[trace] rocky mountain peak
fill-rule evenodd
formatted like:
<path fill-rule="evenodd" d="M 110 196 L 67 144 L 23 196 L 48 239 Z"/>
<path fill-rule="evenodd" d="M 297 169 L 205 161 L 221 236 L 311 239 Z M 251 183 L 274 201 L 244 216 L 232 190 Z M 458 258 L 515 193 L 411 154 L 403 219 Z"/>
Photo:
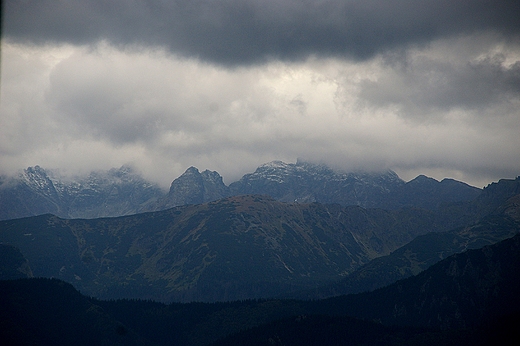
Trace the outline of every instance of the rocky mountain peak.
<path fill-rule="evenodd" d="M 220 181 L 222 181 L 222 177 L 218 172 L 214 171 L 204 170 L 206 171 L 201 172 L 202 177 L 207 180 Z"/>
<path fill-rule="evenodd" d="M 194 166 L 190 166 L 183 174 L 184 175 L 198 175 L 200 174 L 199 170 L 195 167 Z"/>
<path fill-rule="evenodd" d="M 434 182 L 439 182 L 435 179 L 422 174 L 421 174 L 419 175 L 410 181 L 411 182 L 423 182 L 427 181 Z"/>
<path fill-rule="evenodd" d="M 20 176 L 25 182 L 30 184 L 33 183 L 43 182 L 47 183 L 50 180 L 45 170 L 39 166 L 37 165 L 33 167 L 29 167 L 23 171 L 20 175 Z"/>
<path fill-rule="evenodd" d="M 143 210 L 146 205 L 156 200 L 165 193 L 156 185 L 145 180 L 129 166 L 124 166 L 106 171 L 96 171 L 84 176 L 65 177 L 61 175 L 59 171 L 48 171 L 39 166 L 30 167 L 2 183 L 3 188 L 0 192 L 0 219 L 7 219 L 51 213 L 64 218 L 89 218 L 126 215 Z"/>
<path fill-rule="evenodd" d="M 254 194 L 268 194 L 281 201 L 306 203 L 310 202 L 337 203 L 344 205 L 358 205 L 370 207 L 375 206 L 378 200 L 404 183 L 394 172 L 390 171 L 379 173 L 368 173 L 364 172 L 348 173 L 330 168 L 324 165 L 307 162 L 300 159 L 294 164 L 288 164 L 281 161 L 274 161 L 260 166 L 254 173 L 246 174 L 238 181 L 230 185 L 230 189 L 233 194 L 243 193 Z"/>
<path fill-rule="evenodd" d="M 14 178 L 0 177 L 0 204 L 5 206 L 0 212 L 0 219 L 5 219 L 50 213 L 67 218 L 88 218 L 125 215 L 146 211 L 157 211 L 180 205 L 205 203 L 233 195 L 268 195 L 279 201 L 286 202 L 309 203 L 316 202 L 329 204 L 356 205 L 368 208 L 398 209 L 404 207 L 416 207 L 435 209 L 446 203 L 474 200 L 481 190 L 451 179 L 438 180 L 421 175 L 406 184 L 395 172 L 390 170 L 379 172 L 349 172 L 298 159 L 297 163 L 286 163 L 282 161 L 273 161 L 260 165 L 254 172 L 246 174 L 239 180 L 226 187 L 219 172 L 207 170 L 202 171 L 192 166 L 172 182 L 167 194 L 155 184 L 146 180 L 128 164 L 108 171 L 95 171 L 86 176 L 62 177 L 59 172 L 47 171 L 39 166 L 29 167 Z M 494 196 L 493 191 L 502 189 L 502 183 L 486 187 L 485 195 Z"/>
<path fill-rule="evenodd" d="M 223 179 L 218 172 L 206 170 L 201 173 L 196 167 L 191 166 L 180 176 L 172 182 L 168 195 L 158 203 L 157 209 L 163 209 L 181 205 L 192 204 L 198 204 L 207 202 L 229 196 L 228 187 L 223 183 Z"/>
<path fill-rule="evenodd" d="M 33 167 L 29 167 L 23 171 L 20 175 L 21 181 L 30 188 L 38 192 L 39 194 L 46 195 L 54 199 L 58 198 L 56 189 L 53 182 L 47 173 L 44 169 L 37 165 Z"/>

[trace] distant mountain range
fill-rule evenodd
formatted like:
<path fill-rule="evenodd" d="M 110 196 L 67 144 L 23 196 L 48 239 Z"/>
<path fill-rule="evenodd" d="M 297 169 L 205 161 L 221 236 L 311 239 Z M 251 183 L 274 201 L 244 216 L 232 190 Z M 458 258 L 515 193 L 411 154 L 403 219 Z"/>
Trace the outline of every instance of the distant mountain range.
<path fill-rule="evenodd" d="M 406 183 L 393 172 L 371 173 L 362 172 L 350 173 L 339 171 L 326 166 L 300 161 L 292 164 L 274 161 L 258 167 L 254 173 L 247 174 L 227 187 L 217 172 L 206 170 L 202 172 L 191 166 L 179 177 L 173 181 L 168 192 L 162 191 L 159 186 L 146 180 L 127 166 L 107 171 L 93 172 L 85 177 L 63 178 L 38 166 L 30 167 L 15 177 L 0 177 L 0 220 L 4 220 L 50 213 L 63 218 L 89 218 L 123 216 L 148 211 L 158 211 L 181 205 L 206 203 L 227 197 L 249 194 L 268 195 L 282 202 L 338 204 L 345 206 L 357 205 L 366 208 L 398 209 L 405 207 L 414 207 L 433 210 L 452 203 L 474 200 L 482 190 L 451 179 L 445 179 L 440 182 L 422 175 Z"/>

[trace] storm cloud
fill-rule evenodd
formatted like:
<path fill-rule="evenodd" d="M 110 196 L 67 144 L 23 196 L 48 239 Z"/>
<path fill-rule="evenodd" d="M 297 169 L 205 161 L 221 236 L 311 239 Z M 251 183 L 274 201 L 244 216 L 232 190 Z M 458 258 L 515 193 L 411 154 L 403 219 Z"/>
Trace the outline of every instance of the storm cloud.
<path fill-rule="evenodd" d="M 90 44 L 105 40 L 116 46 L 138 45 L 163 47 L 175 54 L 229 66 L 257 63 L 280 59 L 290 61 L 301 60 L 310 56 L 344 58 L 364 60 L 384 51 L 424 45 L 436 39 L 488 30 L 492 30 L 508 38 L 517 38 L 520 27 L 520 6 L 517 1 L 503 0 L 490 2 L 481 0 L 454 1 L 372 0 L 363 1 L 325 0 L 232 0 L 214 1 L 210 0 L 138 1 L 88 1 L 73 0 L 65 2 L 44 0 L 36 2 L 20 1 L 6 1 L 5 36 L 21 42 L 44 44 L 49 43 Z"/>
<path fill-rule="evenodd" d="M 451 177 L 481 186 L 501 178 L 512 178 L 520 174 L 520 3 L 514 1 L 318 1 L 251 1 L 39 1 L 4 1 L 3 13 L 0 121 L 0 173 L 10 173 L 37 164 L 47 168 L 84 172 L 130 164 L 165 187 L 189 166 L 220 171 L 228 184 L 268 160 L 294 161 L 298 158 L 330 164 L 347 170 L 393 169 L 406 180 L 423 173 L 439 179 Z"/>

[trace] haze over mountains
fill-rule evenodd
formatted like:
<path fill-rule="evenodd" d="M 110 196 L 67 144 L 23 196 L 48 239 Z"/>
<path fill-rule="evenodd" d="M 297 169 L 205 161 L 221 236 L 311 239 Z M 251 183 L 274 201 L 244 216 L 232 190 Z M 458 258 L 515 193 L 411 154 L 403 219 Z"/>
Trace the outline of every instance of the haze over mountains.
<path fill-rule="evenodd" d="M 130 214 L 134 213 L 148 203 L 159 198 L 164 194 L 158 186 L 145 180 L 126 166 L 104 172 L 92 172 L 88 176 L 64 179 L 57 174 L 47 171 L 41 167 L 35 166 L 26 169 L 16 177 L 5 177 L 1 179 L 0 192 L 0 219 L 10 219 L 19 217 L 39 215 L 49 213 L 68 218 L 115 216 Z"/>
<path fill-rule="evenodd" d="M 368 208 L 398 209 L 404 207 L 418 207 L 428 209 L 435 209 L 447 203 L 473 200 L 482 190 L 451 179 L 445 179 L 440 182 L 422 175 L 406 183 L 393 172 L 373 173 L 360 172 L 350 173 L 334 170 L 330 167 L 299 161 L 294 164 L 287 164 L 280 161 L 274 161 L 257 167 L 255 172 L 244 175 L 241 179 L 226 186 L 218 173 L 207 170 L 201 172 L 195 167 L 188 168 L 185 173 L 173 181 L 168 193 L 161 190 L 159 186 L 147 181 L 127 166 L 103 172 L 93 172 L 87 176 L 65 179 L 38 166 L 30 167 L 16 177 L 5 177 L 0 179 L 0 220 L 51 213 L 64 218 L 90 218 L 127 215 L 141 212 L 162 210 L 179 205 L 204 203 L 235 195 L 252 194 L 268 195 L 280 201 L 304 203 L 315 202 L 330 204 L 335 203 L 345 206 L 356 205 Z"/>

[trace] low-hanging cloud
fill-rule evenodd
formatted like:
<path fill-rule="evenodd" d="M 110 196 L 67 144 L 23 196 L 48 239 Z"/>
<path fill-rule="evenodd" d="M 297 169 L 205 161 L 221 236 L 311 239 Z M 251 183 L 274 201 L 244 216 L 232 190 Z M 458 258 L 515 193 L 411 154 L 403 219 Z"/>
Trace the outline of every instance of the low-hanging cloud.
<path fill-rule="evenodd" d="M 520 3 L 508 0 L 487 1 L 477 0 L 456 1 L 370 0 L 366 1 L 316 0 L 226 0 L 222 1 L 200 0 L 193 1 L 177 0 L 164 2 L 132 1 L 71 0 L 64 3 L 51 0 L 32 2 L 9 0 L 5 2 L 4 35 L 13 41 L 41 44 L 53 43 L 94 44 L 103 40 L 117 46 L 133 46 L 162 47 L 177 55 L 199 59 L 228 66 L 244 65 L 280 59 L 287 61 L 304 60 L 310 56 L 348 58 L 362 61 L 387 50 L 427 44 L 433 40 L 481 31 L 493 31 L 507 38 L 517 38 L 520 31 Z"/>

